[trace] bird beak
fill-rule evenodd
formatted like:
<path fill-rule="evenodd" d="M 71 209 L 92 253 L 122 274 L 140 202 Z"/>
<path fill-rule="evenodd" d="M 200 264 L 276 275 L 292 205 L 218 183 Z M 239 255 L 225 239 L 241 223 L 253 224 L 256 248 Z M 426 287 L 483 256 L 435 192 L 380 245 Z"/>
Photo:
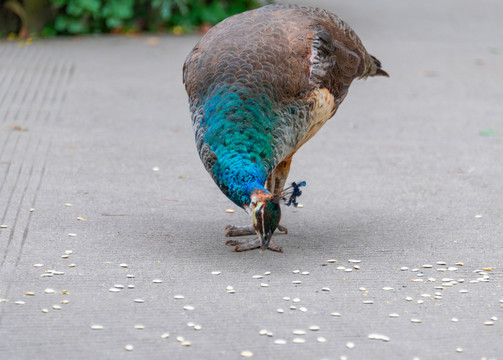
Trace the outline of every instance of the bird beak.
<path fill-rule="evenodd" d="M 252 211 L 253 225 L 258 236 L 260 240 L 261 245 L 260 246 L 260 252 L 262 252 L 268 248 L 270 240 L 272 236 L 272 232 L 266 230 L 266 226 L 263 209 L 265 204 L 262 202 L 258 202 L 255 207 Z"/>

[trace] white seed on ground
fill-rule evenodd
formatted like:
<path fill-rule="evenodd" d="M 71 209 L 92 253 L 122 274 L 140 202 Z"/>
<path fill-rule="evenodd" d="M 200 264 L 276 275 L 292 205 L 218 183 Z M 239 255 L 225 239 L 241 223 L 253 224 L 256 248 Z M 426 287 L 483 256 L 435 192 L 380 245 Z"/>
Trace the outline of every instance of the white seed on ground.
<path fill-rule="evenodd" d="M 120 292 L 120 289 L 113 287 L 115 288 L 110 288 L 109 291 L 112 292 Z"/>
<path fill-rule="evenodd" d="M 1 226 L 0 224 L 0 228 L 7 228 L 7 225 L 3 224 Z"/>
<path fill-rule="evenodd" d="M 491 318 L 492 321 L 497 321 L 498 319 L 498 317 L 494 316 L 492 317 Z"/>
<path fill-rule="evenodd" d="M 458 322 L 460 320 L 458 318 L 454 317 L 450 319 L 452 320 L 450 321 L 454 322 Z"/>
<path fill-rule="evenodd" d="M 62 304 L 68 304 L 69 302 L 69 300 L 63 300 L 59 302 Z"/>
<path fill-rule="evenodd" d="M 255 279 L 261 279 L 264 277 L 261 275 L 253 275 L 252 278 Z"/>
<path fill-rule="evenodd" d="M 328 259 L 327 262 L 330 263 L 335 263 L 338 261 L 335 259 Z"/>
<path fill-rule="evenodd" d="M 340 317 L 341 315 L 341 313 L 337 312 L 332 312 L 331 315 L 332 316 Z"/>
<path fill-rule="evenodd" d="M 468 293 L 468 290 L 466 289 L 462 289 L 458 292 L 463 293 Z"/>
<path fill-rule="evenodd" d="M 347 342 L 346 345 L 347 348 L 352 349 L 356 346 L 355 345 L 353 342 Z"/>
<path fill-rule="evenodd" d="M 296 303 L 300 302 L 300 298 L 296 298 L 292 299 L 292 302 Z"/>
<path fill-rule="evenodd" d="M 214 275 L 221 275 L 221 271 L 212 271 L 211 274 Z"/>
<path fill-rule="evenodd" d="M 68 236 L 71 237 L 75 237 L 78 235 L 74 233 L 69 233 Z"/>
<path fill-rule="evenodd" d="M 290 301 L 291 298 L 289 297 L 283 297 L 283 300 L 288 301 Z"/>
<path fill-rule="evenodd" d="M 135 278 L 135 275 L 133 274 L 127 274 L 127 278 Z"/>
<path fill-rule="evenodd" d="M 33 264 L 34 267 L 43 267 L 44 265 L 45 264 L 38 263 L 37 264 Z"/>
<path fill-rule="evenodd" d="M 287 344 L 287 341 L 283 339 L 276 339 L 274 342 L 274 344 L 279 345 L 283 345 Z"/>
<path fill-rule="evenodd" d="M 76 267 L 76 264 L 72 263 L 67 265 L 69 267 Z"/>
<path fill-rule="evenodd" d="M 267 335 L 268 331 L 269 330 L 263 329 L 259 331 L 259 334 L 262 335 Z"/>
<path fill-rule="evenodd" d="M 153 280 L 152 281 L 152 282 L 158 284 L 158 283 L 162 283 L 164 281 L 160 279 L 155 279 Z"/>
<path fill-rule="evenodd" d="M 418 304 L 423 304 L 424 302 L 424 300 L 420 299 L 418 300 L 417 301 Z"/>
<path fill-rule="evenodd" d="M 174 295 L 174 299 L 183 299 L 186 298 L 182 295 Z"/>
<path fill-rule="evenodd" d="M 324 287 L 320 289 L 323 291 L 328 291 L 326 292 L 330 291 L 330 288 L 329 287 Z"/>
<path fill-rule="evenodd" d="M 397 313 L 390 313 L 388 316 L 392 318 L 398 318 L 399 316 L 399 314 Z"/>
<path fill-rule="evenodd" d="M 280 308 L 276 310 L 278 311 L 276 312 L 280 313 L 284 313 L 284 310 Z"/>
<path fill-rule="evenodd" d="M 485 320 L 484 325 L 489 326 L 491 326 L 495 324 L 495 322 L 493 321 L 486 321 Z"/>
<path fill-rule="evenodd" d="M 302 273 L 301 271 L 301 275 L 307 275 L 311 274 L 307 271 L 303 271 Z"/>
<path fill-rule="evenodd" d="M 346 272 L 351 272 L 354 270 L 351 268 L 347 268 L 343 270 Z"/>
<path fill-rule="evenodd" d="M 304 343 L 307 341 L 303 338 L 293 338 L 292 341 L 294 343 L 301 344 L 299 343 Z"/>
<path fill-rule="evenodd" d="M 44 277 L 53 277 L 53 274 L 51 273 L 44 273 L 46 274 L 42 274 L 39 276 Z"/>
<path fill-rule="evenodd" d="M 271 271 L 268 271 L 264 272 L 264 275 L 270 275 L 271 273 Z"/>
<path fill-rule="evenodd" d="M 313 331 L 317 331 L 320 330 L 320 327 L 316 325 L 311 325 L 310 327 L 309 325 L 309 330 Z"/>
<path fill-rule="evenodd" d="M 302 312 L 307 312 L 307 308 L 303 307 L 301 307 L 298 309 Z"/>
<path fill-rule="evenodd" d="M 382 289 L 386 291 L 391 291 L 395 289 L 392 287 L 383 287 Z"/>
<path fill-rule="evenodd" d="M 184 308 L 184 310 L 190 310 L 188 311 L 194 310 L 194 307 L 190 305 L 186 305 L 182 308 Z"/>
<path fill-rule="evenodd" d="M 59 305 L 54 305 L 51 307 L 55 310 L 61 310 L 61 306 Z"/>
<path fill-rule="evenodd" d="M 382 334 L 372 333 L 368 335 L 368 338 L 371 339 L 376 340 L 380 340 L 386 342 L 390 341 L 390 338 L 387 336 Z"/>
<path fill-rule="evenodd" d="M 51 294 L 55 293 L 55 290 L 51 288 L 46 288 L 44 291 L 44 293 L 49 294 Z"/>
<path fill-rule="evenodd" d="M 269 284 L 265 283 L 261 283 L 260 286 L 263 287 L 269 287 Z"/>
<path fill-rule="evenodd" d="M 436 264 L 439 265 L 443 265 L 441 266 L 446 265 L 446 262 L 444 261 L 437 261 Z"/>
<path fill-rule="evenodd" d="M 459 269 L 456 267 L 448 267 L 448 271 L 456 271 Z"/>
<path fill-rule="evenodd" d="M 125 345 L 125 350 L 130 351 L 132 351 L 134 348 L 134 346 L 130 344 L 126 344 L 128 345 Z"/>
<path fill-rule="evenodd" d="M 289 307 L 291 311 L 292 310 L 296 310 L 297 308 L 297 307 L 292 305 L 292 306 Z"/>
<path fill-rule="evenodd" d="M 232 213 L 236 212 L 232 209 L 231 209 L 224 210 L 228 213 Z"/>
<path fill-rule="evenodd" d="M 460 353 L 463 352 L 463 348 L 459 347 L 457 349 L 456 347 L 456 352 Z"/>
<path fill-rule="evenodd" d="M 405 271 L 409 270 L 409 268 L 405 266 L 404 266 L 400 268 L 401 271 Z"/>
<path fill-rule="evenodd" d="M 177 336 L 176 339 L 178 342 L 181 342 L 185 341 L 184 337 L 182 336 Z"/>
<path fill-rule="evenodd" d="M 305 335 L 307 332 L 305 330 L 299 329 L 295 329 L 297 330 L 293 330 L 293 334 L 296 335 Z"/>
<path fill-rule="evenodd" d="M 23 305 L 26 303 L 23 301 L 15 301 L 14 304 L 19 305 Z"/>
<path fill-rule="evenodd" d="M 190 346 L 191 344 L 191 342 L 189 341 L 183 341 L 179 344 L 182 346 Z"/>
<path fill-rule="evenodd" d="M 161 336 L 162 340 L 163 339 L 169 338 L 170 334 L 171 333 L 165 332 L 167 333 L 163 333 Z"/>
<path fill-rule="evenodd" d="M 119 264 L 119 266 L 123 268 L 128 268 L 128 264 L 124 263 Z"/>
<path fill-rule="evenodd" d="M 125 288 L 124 287 L 124 285 L 120 284 L 116 284 L 115 283 L 114 288 L 121 289 Z"/>
<path fill-rule="evenodd" d="M 421 297 L 425 297 L 429 298 L 433 297 L 430 295 L 432 294 L 425 293 L 421 294 Z"/>
<path fill-rule="evenodd" d="M 136 286 L 131 284 L 127 286 L 130 290 L 131 289 L 136 288 L 134 287 Z"/>
<path fill-rule="evenodd" d="M 68 255 L 64 254 L 66 255 L 61 255 L 61 258 L 69 258 L 69 255 Z"/>
<path fill-rule="evenodd" d="M 243 357 L 251 357 L 253 356 L 253 352 L 248 350 L 243 350 L 240 355 Z"/>
<path fill-rule="evenodd" d="M 198 324 L 197 324 L 192 328 L 195 330 L 201 330 L 202 328 L 202 326 Z"/>
<path fill-rule="evenodd" d="M 28 291 L 24 293 L 24 295 L 29 296 L 34 296 L 35 294 L 36 293 L 32 291 Z"/>
<path fill-rule="evenodd" d="M 196 326 L 195 325 L 195 323 L 191 322 L 187 323 L 187 326 L 192 327 Z"/>
<path fill-rule="evenodd" d="M 348 262 L 351 263 L 360 263 L 361 261 L 362 260 L 349 259 Z"/>
<path fill-rule="evenodd" d="M 363 304 L 374 304 L 374 301 L 372 300 L 367 300 L 363 301 Z"/>
<path fill-rule="evenodd" d="M 458 266 L 462 266 L 465 264 L 462 262 L 456 262 L 455 266 L 456 265 Z"/>
<path fill-rule="evenodd" d="M 138 330 L 144 330 L 145 326 L 143 325 L 142 325 L 136 324 L 138 325 L 134 325 L 134 328 Z"/>
<path fill-rule="evenodd" d="M 296 274 L 300 273 L 300 270 L 296 269 L 297 270 L 293 270 L 292 273 Z"/>
<path fill-rule="evenodd" d="M 326 338 L 322 337 L 317 337 L 317 341 L 321 343 L 325 343 L 327 342 Z"/>
<path fill-rule="evenodd" d="M 412 318 L 410 321 L 413 323 L 421 323 L 422 321 L 421 320 L 416 318 Z"/>
<path fill-rule="evenodd" d="M 360 287 L 359 290 L 361 291 L 365 291 L 368 290 L 364 287 Z"/>
<path fill-rule="evenodd" d="M 419 269 L 418 268 L 414 268 L 410 270 L 413 272 L 419 272 Z"/>
<path fill-rule="evenodd" d="M 430 264 L 423 264 L 422 267 L 425 268 L 431 268 L 434 267 Z"/>
<path fill-rule="evenodd" d="M 293 282 L 292 280 L 292 284 L 297 285 L 298 284 L 302 284 L 302 281 L 298 280 L 294 280 Z"/>
<path fill-rule="evenodd" d="M 104 326 L 96 324 L 94 325 L 92 325 L 91 328 L 93 330 L 100 330 L 104 329 Z"/>
<path fill-rule="evenodd" d="M 353 269 L 358 270 L 360 269 L 360 266 L 359 265 L 355 265 L 354 264 Z"/>
<path fill-rule="evenodd" d="M 46 308 L 42 308 L 41 311 L 44 313 L 48 313 L 49 311 L 50 310 Z"/>
<path fill-rule="evenodd" d="M 343 266 L 339 266 L 335 269 L 340 270 L 344 270 L 347 268 Z"/>
<path fill-rule="evenodd" d="M 64 206 L 66 207 L 70 207 L 73 205 L 70 203 L 65 203 Z"/>
<path fill-rule="evenodd" d="M 404 299 L 407 301 L 411 301 L 414 299 L 412 297 L 408 296 Z"/>
<path fill-rule="evenodd" d="M 138 303 L 142 303 L 145 301 L 142 299 L 138 299 L 140 298 L 136 299 L 135 298 L 134 302 Z"/>

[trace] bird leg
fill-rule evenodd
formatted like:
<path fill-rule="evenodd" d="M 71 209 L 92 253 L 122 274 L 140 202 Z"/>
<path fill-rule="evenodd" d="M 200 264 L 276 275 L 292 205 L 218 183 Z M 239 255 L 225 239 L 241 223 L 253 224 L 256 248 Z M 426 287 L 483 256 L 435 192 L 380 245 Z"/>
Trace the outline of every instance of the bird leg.
<path fill-rule="evenodd" d="M 259 238 L 253 238 L 255 239 L 232 240 L 228 240 L 225 245 L 235 246 L 232 252 L 239 252 L 251 250 L 255 249 L 260 248 L 261 242 Z M 277 245 L 271 240 L 269 242 L 268 249 L 274 251 L 279 252 L 283 252 L 283 248 L 281 246 Z"/>
<path fill-rule="evenodd" d="M 281 195 L 289 173 L 290 168 L 293 154 L 292 154 L 276 166 L 276 167 L 267 179 L 266 184 L 267 189 L 274 195 Z M 288 229 L 282 226 L 283 225 L 278 225 L 277 231 L 278 230 L 288 235 Z"/>
<path fill-rule="evenodd" d="M 227 237 L 232 237 L 243 236 L 252 235 L 256 234 L 256 232 L 253 226 L 254 225 L 228 225 L 224 228 L 229 231 L 224 235 Z M 288 229 L 280 225 L 278 225 L 277 230 L 286 234 L 288 233 Z"/>

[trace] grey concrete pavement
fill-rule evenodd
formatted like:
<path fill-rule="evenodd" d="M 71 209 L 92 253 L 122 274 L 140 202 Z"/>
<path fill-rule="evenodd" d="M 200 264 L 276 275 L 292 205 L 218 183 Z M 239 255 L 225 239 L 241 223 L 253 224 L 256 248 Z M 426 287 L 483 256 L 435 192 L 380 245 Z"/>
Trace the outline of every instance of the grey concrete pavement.
<path fill-rule="evenodd" d="M 186 97 L 181 81 L 181 65 L 198 36 L 168 37 L 103 37 L 76 39 L 38 40 L 27 46 L 0 41 L 0 225 L 0 287 L 0 359 L 237 359 L 247 350 L 257 359 L 503 359 L 503 313 L 503 101 L 503 4 L 499 1 L 390 1 L 310 2 L 336 12 L 353 26 L 370 52 L 379 58 L 392 77 L 355 82 L 338 113 L 295 157 L 290 179 L 308 181 L 298 209 L 284 208 L 284 223 L 291 232 L 274 240 L 285 248 L 285 254 L 250 252 L 236 254 L 224 245 L 224 225 L 246 223 L 250 220 L 220 193 L 199 161 L 194 146 Z"/>

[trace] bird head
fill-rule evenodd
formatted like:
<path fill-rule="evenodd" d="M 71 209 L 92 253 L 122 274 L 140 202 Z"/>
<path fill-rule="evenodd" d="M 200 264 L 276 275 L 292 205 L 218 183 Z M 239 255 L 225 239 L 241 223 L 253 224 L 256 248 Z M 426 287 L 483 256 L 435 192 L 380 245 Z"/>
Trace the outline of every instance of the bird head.
<path fill-rule="evenodd" d="M 261 243 L 260 250 L 262 251 L 268 248 L 272 235 L 278 226 L 281 216 L 281 211 L 279 202 L 280 198 L 265 191 L 257 191 L 252 194 L 250 206 L 251 214 L 252 212 L 253 225 Z"/>

